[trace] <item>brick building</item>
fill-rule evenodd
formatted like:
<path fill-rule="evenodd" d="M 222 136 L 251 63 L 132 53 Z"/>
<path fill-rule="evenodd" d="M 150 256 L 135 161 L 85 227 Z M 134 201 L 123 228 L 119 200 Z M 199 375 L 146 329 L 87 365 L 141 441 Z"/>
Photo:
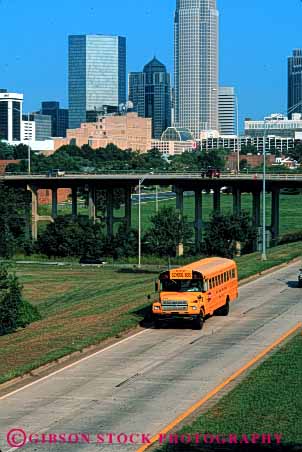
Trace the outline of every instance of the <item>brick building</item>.
<path fill-rule="evenodd" d="M 152 119 L 138 117 L 137 113 L 132 112 L 125 115 L 119 115 L 100 117 L 97 122 L 91 123 L 82 123 L 80 128 L 67 130 L 67 139 L 55 139 L 55 151 L 64 145 L 74 144 L 80 147 L 86 144 L 90 145 L 94 149 L 106 147 L 109 144 L 113 144 L 123 150 L 130 149 L 135 151 L 146 152 L 152 148 Z"/>

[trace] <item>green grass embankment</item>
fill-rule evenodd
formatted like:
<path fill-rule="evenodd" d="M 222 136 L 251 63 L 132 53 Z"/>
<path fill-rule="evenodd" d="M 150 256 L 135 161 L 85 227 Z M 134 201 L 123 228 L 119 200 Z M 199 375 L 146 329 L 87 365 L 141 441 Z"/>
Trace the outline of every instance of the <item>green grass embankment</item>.
<path fill-rule="evenodd" d="M 180 438 L 182 434 L 210 433 L 209 434 L 227 437 L 231 434 L 236 435 L 239 441 L 244 433 L 250 438 L 253 433 L 262 433 L 271 434 L 273 439 L 275 433 L 282 435 L 281 440 L 283 445 L 291 445 L 294 450 L 302 450 L 302 419 L 301 415 L 302 403 L 302 337 L 301 332 L 253 371 L 237 386 L 225 396 L 212 408 L 204 414 L 197 417 L 195 421 L 178 432 Z M 157 452 L 193 452 L 203 451 L 204 446 L 172 446 L 167 445 L 157 448 Z M 216 443 L 206 451 L 222 450 L 224 452 L 246 450 L 244 445 L 232 446 L 226 444 L 221 447 Z"/>

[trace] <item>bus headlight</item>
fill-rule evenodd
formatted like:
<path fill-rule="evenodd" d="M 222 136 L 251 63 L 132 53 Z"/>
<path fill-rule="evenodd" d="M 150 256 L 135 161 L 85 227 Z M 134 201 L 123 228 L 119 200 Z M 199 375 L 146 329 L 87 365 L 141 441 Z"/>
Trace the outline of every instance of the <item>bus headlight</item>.
<path fill-rule="evenodd" d="M 197 310 L 197 306 L 192 306 L 191 309 L 193 310 Z"/>
<path fill-rule="evenodd" d="M 158 306 L 154 306 L 153 309 L 156 310 L 160 310 L 160 307 Z"/>

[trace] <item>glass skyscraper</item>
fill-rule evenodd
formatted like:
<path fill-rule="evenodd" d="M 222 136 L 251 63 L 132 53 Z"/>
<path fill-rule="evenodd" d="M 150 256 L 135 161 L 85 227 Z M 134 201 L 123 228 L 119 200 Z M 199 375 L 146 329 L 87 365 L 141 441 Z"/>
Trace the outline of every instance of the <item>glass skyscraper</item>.
<path fill-rule="evenodd" d="M 218 78 L 218 37 L 219 15 L 216 5 L 216 0 L 177 0 L 175 18 L 175 120 L 176 126 L 189 129 L 197 139 L 202 130 L 219 130 L 218 109 L 219 83 Z"/>
<path fill-rule="evenodd" d="M 291 118 L 293 113 L 302 113 L 302 49 L 295 49 L 292 56 L 288 58 L 288 109 L 289 117 Z"/>
<path fill-rule="evenodd" d="M 171 88 L 170 75 L 167 71 L 165 66 L 154 57 L 144 68 L 144 71 L 140 73 L 129 73 L 129 100 L 133 102 L 134 109 L 141 117 L 152 118 L 152 136 L 156 139 L 160 139 L 162 134 L 171 124 Z"/>
<path fill-rule="evenodd" d="M 79 127 L 81 123 L 86 121 L 88 112 L 99 111 L 101 112 L 105 106 L 110 106 L 117 107 L 122 103 L 126 103 L 126 38 L 117 36 L 93 35 L 74 35 L 69 37 L 69 128 L 75 128 Z"/>

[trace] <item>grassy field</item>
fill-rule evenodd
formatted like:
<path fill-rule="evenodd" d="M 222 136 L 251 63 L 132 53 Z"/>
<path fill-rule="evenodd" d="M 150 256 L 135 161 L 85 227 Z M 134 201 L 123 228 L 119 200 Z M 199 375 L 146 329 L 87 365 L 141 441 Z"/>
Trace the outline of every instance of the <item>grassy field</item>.
<path fill-rule="evenodd" d="M 292 445 L 293 450 L 301 450 L 302 444 L 302 419 L 301 415 L 302 387 L 302 336 L 300 333 L 252 372 L 233 390 L 219 401 L 212 409 L 200 416 L 191 424 L 181 429 L 178 435 L 185 434 L 208 433 L 227 437 L 231 434 L 237 435 L 240 440 L 244 433 L 250 438 L 253 433 L 270 433 L 273 438 L 274 433 L 282 434 L 282 444 Z M 157 449 L 157 452 L 194 452 L 206 450 L 201 446 L 166 446 Z M 219 446 L 213 444 L 213 448 L 207 447 L 206 451 L 223 450 L 223 452 L 245 450 L 244 445 L 232 446 Z"/>
<path fill-rule="evenodd" d="M 301 195 L 280 195 L 280 229 L 282 234 L 302 229 L 302 199 Z M 155 201 L 150 201 L 142 203 L 142 227 L 145 231 L 150 225 L 150 219 L 156 212 L 156 205 Z M 203 194 L 203 217 L 204 221 L 208 221 L 213 209 L 213 195 L 209 194 Z M 184 212 L 190 221 L 194 221 L 194 197 L 190 196 L 185 196 L 184 201 Z M 225 194 L 221 196 L 221 206 L 223 212 L 232 212 L 233 204 L 232 195 Z M 252 214 L 252 196 L 249 194 L 242 194 L 242 209 L 248 211 Z M 132 214 L 133 227 L 138 228 L 138 208 L 137 204 L 133 203 Z M 270 225 L 271 217 L 271 196 L 267 194 L 267 225 Z M 67 204 L 59 205 L 59 214 L 71 214 L 71 206 Z M 175 207 L 176 199 L 171 199 L 166 201 L 159 201 L 159 207 L 164 206 L 171 206 Z M 44 215 L 50 214 L 50 206 L 40 206 L 40 213 Z M 88 210 L 82 203 L 79 207 L 79 214 L 88 215 Z M 115 216 L 119 217 L 124 215 L 124 208 L 115 211 Z"/>
<path fill-rule="evenodd" d="M 146 296 L 153 293 L 155 280 L 160 270 L 160 266 L 150 266 L 142 273 L 136 273 L 131 269 L 106 266 L 100 269 L 83 267 L 70 264 L 64 267 L 48 266 L 37 264 L 12 264 L 11 271 L 15 271 L 24 286 L 24 297 L 38 308 L 42 316 L 42 320 L 12 334 L 0 337 L 0 383 L 74 351 L 81 350 L 86 346 L 98 343 L 109 337 L 119 336 L 122 332 L 137 326 L 144 315 L 143 308 L 149 305 Z M 268 252 L 268 262 L 261 262 L 259 252 L 238 259 L 240 279 L 268 268 L 302 255 L 302 242 L 276 247 Z"/>

